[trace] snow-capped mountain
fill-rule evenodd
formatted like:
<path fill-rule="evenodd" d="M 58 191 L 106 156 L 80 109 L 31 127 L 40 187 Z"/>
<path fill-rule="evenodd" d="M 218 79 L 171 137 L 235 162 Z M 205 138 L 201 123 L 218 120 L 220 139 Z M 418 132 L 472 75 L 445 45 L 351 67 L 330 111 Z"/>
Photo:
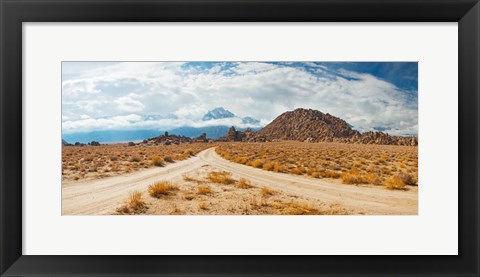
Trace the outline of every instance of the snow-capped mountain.
<path fill-rule="evenodd" d="M 221 119 L 230 118 L 236 118 L 241 119 L 242 123 L 247 125 L 258 126 L 260 123 L 260 121 L 254 118 L 248 116 L 246 117 L 241 118 L 237 116 L 231 112 L 227 110 L 222 107 L 218 107 L 214 109 L 209 111 L 203 116 L 202 120 L 205 121 Z"/>
<path fill-rule="evenodd" d="M 227 118 L 231 118 L 235 117 L 235 115 L 229 111 L 224 109 L 223 107 L 218 107 L 210 111 L 203 116 L 202 120 L 205 121 L 217 119 Z"/>

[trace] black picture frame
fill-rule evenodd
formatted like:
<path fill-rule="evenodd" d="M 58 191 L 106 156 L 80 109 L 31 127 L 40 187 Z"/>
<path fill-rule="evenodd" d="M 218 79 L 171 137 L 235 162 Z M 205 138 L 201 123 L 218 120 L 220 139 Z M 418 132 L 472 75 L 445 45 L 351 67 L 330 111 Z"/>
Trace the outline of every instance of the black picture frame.
<path fill-rule="evenodd" d="M 478 0 L 262 0 L 143 0 L 139 1 L 45 0 L 0 0 L 1 35 L 0 72 L 1 91 L 0 96 L 0 235 L 0 276 L 111 276 L 115 275 L 138 276 L 241 276 L 245 275 L 266 276 L 303 276 L 307 275 L 328 276 L 479 276 L 479 154 L 480 130 L 479 126 L 480 28 L 480 5 Z M 22 255 L 22 22 L 146 22 L 151 21 L 190 22 L 406 22 L 458 22 L 459 79 L 459 252 L 459 256 L 30 256 Z"/>

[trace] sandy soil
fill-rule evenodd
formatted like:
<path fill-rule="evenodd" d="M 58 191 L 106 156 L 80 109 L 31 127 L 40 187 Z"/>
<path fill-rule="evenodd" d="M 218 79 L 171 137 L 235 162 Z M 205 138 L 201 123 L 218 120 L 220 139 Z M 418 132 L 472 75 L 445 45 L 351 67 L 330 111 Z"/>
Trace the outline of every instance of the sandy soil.
<path fill-rule="evenodd" d="M 286 203 L 306 203 L 322 211 L 334 210 L 341 214 L 417 214 L 418 206 L 418 191 L 416 187 L 411 187 L 406 191 L 394 191 L 388 190 L 383 187 L 344 185 L 337 180 L 321 179 L 316 179 L 306 176 L 300 176 L 270 172 L 231 162 L 224 159 L 214 152 L 214 148 L 210 148 L 199 153 L 194 157 L 159 168 L 147 169 L 130 174 L 97 180 L 83 181 L 67 181 L 62 184 L 62 214 L 66 215 L 89 214 L 113 214 L 118 206 L 127 198 L 129 192 L 136 190 L 144 193 L 143 197 L 149 206 L 146 214 L 268 214 L 273 213 L 271 207 Z M 232 185 L 213 184 L 206 181 L 205 177 L 210 171 L 229 171 L 236 180 L 244 178 L 251 182 L 253 189 L 240 189 Z M 161 199 L 152 198 L 146 192 L 148 186 L 157 181 L 169 180 L 179 186 L 180 190 L 173 196 L 166 196 Z M 200 184 L 207 185 L 212 188 L 212 193 L 208 195 L 195 195 L 195 188 Z M 261 190 L 264 186 L 276 192 L 272 196 L 261 197 Z M 183 179 L 185 175 L 191 177 L 197 181 L 187 181 Z M 262 202 L 269 202 L 264 206 Z M 202 210 L 199 205 L 205 206 Z"/>

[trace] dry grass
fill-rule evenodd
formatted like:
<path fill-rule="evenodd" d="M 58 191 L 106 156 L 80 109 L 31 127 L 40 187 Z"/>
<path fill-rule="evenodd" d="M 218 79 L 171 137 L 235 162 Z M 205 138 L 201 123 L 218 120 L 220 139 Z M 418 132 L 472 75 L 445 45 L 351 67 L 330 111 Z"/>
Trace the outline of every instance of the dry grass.
<path fill-rule="evenodd" d="M 305 173 L 306 173 L 306 171 L 304 167 L 296 167 L 292 169 L 292 171 L 291 169 L 289 173 L 297 175 L 301 175 Z"/>
<path fill-rule="evenodd" d="M 235 183 L 235 180 L 230 176 L 233 175 L 229 172 L 223 171 L 211 171 L 213 172 L 209 172 L 207 176 L 207 179 L 214 183 L 222 184 L 226 184 L 227 185 Z"/>
<path fill-rule="evenodd" d="M 275 169 L 275 165 L 278 165 L 278 163 L 274 162 L 270 162 L 268 163 L 267 163 L 263 165 L 263 169 L 269 171 L 273 171 Z"/>
<path fill-rule="evenodd" d="M 298 175 L 307 175 L 313 178 L 327 178 L 336 179 L 341 178 L 342 182 L 348 184 L 367 184 L 380 185 L 388 178 L 396 176 L 409 186 L 416 186 L 418 182 L 418 148 L 407 146 L 348 144 L 328 142 L 309 143 L 290 141 L 282 141 L 280 142 L 252 143 L 227 143 L 221 144 L 216 148 L 216 152 L 223 157 L 232 161 L 269 171 L 280 172 Z"/>
<path fill-rule="evenodd" d="M 248 157 L 237 157 L 236 159 L 235 157 L 235 162 L 242 164 L 246 164 L 248 161 Z"/>
<path fill-rule="evenodd" d="M 262 168 L 264 163 L 263 162 L 262 160 L 258 159 L 256 160 L 252 161 L 254 162 L 249 163 L 250 166 L 257 168 Z"/>
<path fill-rule="evenodd" d="M 278 208 L 281 212 L 281 214 L 290 215 L 315 215 L 324 214 L 310 204 L 302 203 L 295 202 L 285 203 L 274 202 L 273 206 Z"/>
<path fill-rule="evenodd" d="M 306 203 L 301 203 L 294 201 L 286 203 L 276 201 L 268 204 L 277 210 L 277 213 L 284 215 L 341 215 L 348 214 L 347 211 L 333 206 L 328 209 L 320 209 L 310 204 Z"/>
<path fill-rule="evenodd" d="M 212 190 L 209 186 L 205 185 L 199 185 L 197 188 L 197 192 L 195 193 L 202 195 L 206 195 L 211 193 L 212 191 Z"/>
<path fill-rule="evenodd" d="M 151 167 L 158 166 L 152 161 L 157 157 L 162 157 L 165 162 L 172 162 L 187 159 L 201 151 L 217 144 L 199 143 L 184 143 L 178 145 L 174 144 L 168 145 L 154 145 L 150 146 L 144 145 L 137 145 L 134 147 L 130 147 L 126 144 L 119 144 L 95 146 L 70 146 L 62 147 L 62 180 L 79 180 L 94 179 L 101 176 L 105 177 L 114 176 Z"/>
<path fill-rule="evenodd" d="M 319 207 L 312 203 L 301 202 L 294 200 L 286 201 L 278 199 L 272 198 L 267 198 L 263 195 L 261 190 L 260 197 L 251 197 L 249 202 L 249 206 L 244 208 L 243 213 L 246 214 L 261 214 L 294 215 L 340 215 L 349 214 L 348 210 L 344 209 L 337 205 L 331 205 L 327 207 L 323 206 Z"/>
<path fill-rule="evenodd" d="M 261 187 L 260 193 L 262 197 L 265 197 L 270 196 L 275 194 L 275 191 L 272 190 L 268 188 L 264 187 L 262 189 Z"/>
<path fill-rule="evenodd" d="M 387 189 L 394 190 L 405 190 L 406 185 L 403 181 L 403 180 L 398 177 L 398 176 L 394 176 L 385 180 L 383 184 Z"/>
<path fill-rule="evenodd" d="M 356 169 L 352 169 L 340 175 L 343 183 L 348 184 L 373 184 L 377 185 L 381 183 L 380 177 L 376 174 L 371 172 L 365 173 L 360 172 L 360 170 Z"/>
<path fill-rule="evenodd" d="M 152 159 L 152 163 L 154 166 L 163 167 L 165 164 L 164 159 L 160 158 L 162 157 L 157 156 Z"/>
<path fill-rule="evenodd" d="M 249 183 L 251 182 L 245 179 L 246 178 L 241 178 L 236 185 L 238 188 L 243 189 L 248 189 L 252 187 L 251 183 Z"/>
<path fill-rule="evenodd" d="M 144 213 L 148 208 L 146 204 L 142 199 L 142 195 L 139 191 L 135 191 L 130 193 L 129 197 L 126 201 L 126 203 L 121 206 L 116 210 L 118 214 L 137 214 Z"/>
<path fill-rule="evenodd" d="M 148 187 L 148 192 L 150 196 L 157 198 L 170 194 L 175 191 L 179 190 L 178 186 L 174 185 L 167 181 L 161 181 L 154 184 L 153 184 Z"/>

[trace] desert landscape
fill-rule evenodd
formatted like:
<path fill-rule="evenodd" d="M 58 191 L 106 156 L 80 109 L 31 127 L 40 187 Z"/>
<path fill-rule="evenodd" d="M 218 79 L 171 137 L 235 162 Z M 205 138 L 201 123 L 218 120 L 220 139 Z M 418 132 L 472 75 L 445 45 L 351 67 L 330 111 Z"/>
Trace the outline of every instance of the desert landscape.
<path fill-rule="evenodd" d="M 322 113 L 318 112 L 308 119 L 304 118 L 297 131 L 282 129 L 290 135 L 307 131 L 316 138 L 329 141 L 313 142 L 310 138 L 304 141 L 270 138 L 268 133 L 257 133 L 247 129 L 247 135 L 233 128 L 223 137 L 216 141 L 208 140 L 203 135 L 194 139 L 183 139 L 166 134 L 137 143 L 105 145 L 64 145 L 63 152 L 62 213 L 67 214 L 236 214 L 331 215 L 362 214 L 417 214 L 418 153 L 417 146 L 396 145 L 381 145 L 384 134 L 380 133 L 366 145 L 361 141 L 346 143 L 347 137 L 324 137 L 339 127 L 323 122 Z M 312 129 L 301 127 L 314 124 L 316 133 L 310 133 Z M 390 143 L 398 143 L 397 138 L 388 136 Z M 304 109 L 296 109 L 296 113 L 304 113 Z M 409 143 L 416 143 L 415 139 L 409 139 Z"/>
<path fill-rule="evenodd" d="M 351 117 L 349 108 L 345 110 L 349 121 L 315 108 L 299 107 L 292 109 L 278 108 L 276 113 L 245 108 L 240 116 L 221 106 L 202 109 L 191 115 L 195 107 L 186 109 L 181 106 L 177 112 L 163 115 L 139 115 L 135 114 L 112 116 L 93 117 L 85 114 L 69 121 L 79 112 L 65 113 L 63 127 L 66 131 L 62 138 L 62 215 L 368 215 L 418 215 L 418 136 L 409 133 L 415 130 L 407 121 L 417 122 L 415 110 L 404 112 L 409 115 L 399 120 L 389 119 L 382 123 L 374 112 L 370 119 L 362 113 L 357 117 Z M 140 94 L 129 94 L 114 100 L 120 110 L 146 109 L 147 102 L 139 102 Z M 379 123 L 394 127 L 361 127 Z M 262 119 L 261 114 L 276 114 L 269 119 Z M 73 81 L 67 80 L 65 86 L 66 92 Z M 399 87 L 393 87 L 393 94 L 398 93 Z M 78 89 L 71 92 L 77 98 Z M 392 102 L 398 106 L 398 97 Z M 354 121 L 357 128 L 349 123 Z"/>

